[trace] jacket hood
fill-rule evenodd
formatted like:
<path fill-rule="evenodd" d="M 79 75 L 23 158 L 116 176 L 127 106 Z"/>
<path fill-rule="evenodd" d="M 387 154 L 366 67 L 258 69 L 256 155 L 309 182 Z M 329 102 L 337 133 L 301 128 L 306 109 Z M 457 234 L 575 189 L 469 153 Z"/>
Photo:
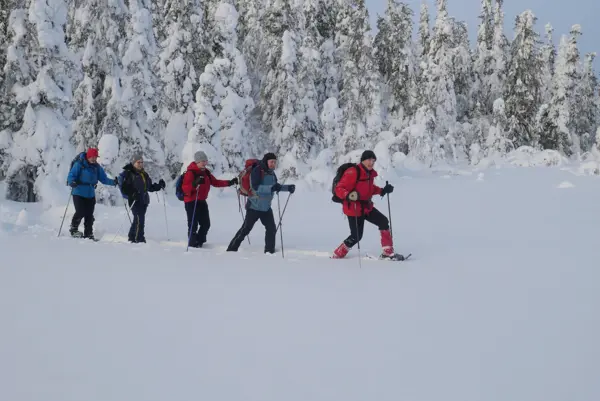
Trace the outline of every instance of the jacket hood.
<path fill-rule="evenodd" d="M 199 172 L 204 171 L 208 172 L 209 171 L 207 168 L 201 169 L 198 166 L 195 162 L 192 162 L 188 165 L 187 170 L 195 172 Z"/>

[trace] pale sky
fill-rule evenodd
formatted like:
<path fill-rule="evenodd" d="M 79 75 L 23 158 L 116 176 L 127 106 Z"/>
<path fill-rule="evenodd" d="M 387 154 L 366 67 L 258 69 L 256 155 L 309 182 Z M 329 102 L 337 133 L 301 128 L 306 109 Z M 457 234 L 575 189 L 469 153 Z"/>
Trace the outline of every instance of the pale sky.
<path fill-rule="evenodd" d="M 582 28 L 582 34 L 579 39 L 579 48 L 582 56 L 589 52 L 598 52 L 595 64 L 597 70 L 600 65 L 600 25 L 598 21 L 600 14 L 597 0 L 580 0 L 558 1 L 554 2 L 550 0 L 505 0 L 504 4 L 505 22 L 505 34 L 512 41 L 515 16 L 530 8 L 538 19 L 536 25 L 538 32 L 543 35 L 545 23 L 550 22 L 554 29 L 554 35 L 555 43 L 558 44 L 561 35 L 568 34 L 572 25 L 580 24 Z M 474 46 L 479 22 L 478 16 L 480 11 L 480 0 L 447 0 L 449 15 L 467 24 L 472 48 Z M 375 24 L 378 13 L 383 15 L 388 0 L 366 0 L 370 15 L 373 29 L 377 29 Z M 422 0 L 404 0 L 413 10 L 417 20 Z M 432 27 L 435 17 L 435 0 L 427 0 L 430 10 Z"/>

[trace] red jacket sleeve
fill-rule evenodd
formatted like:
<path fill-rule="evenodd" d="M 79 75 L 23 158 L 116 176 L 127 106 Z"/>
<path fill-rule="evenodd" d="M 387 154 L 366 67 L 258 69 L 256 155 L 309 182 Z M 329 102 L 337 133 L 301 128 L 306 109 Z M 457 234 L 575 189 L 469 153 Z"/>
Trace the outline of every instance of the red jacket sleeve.
<path fill-rule="evenodd" d="M 377 186 L 378 185 L 373 184 L 373 187 L 372 196 L 375 195 L 380 195 L 382 190 L 383 189 Z"/>
<path fill-rule="evenodd" d="M 229 181 L 227 180 L 219 180 L 215 178 L 212 174 L 213 173 L 209 173 L 208 176 L 209 179 L 212 186 L 217 187 L 228 187 L 229 185 Z"/>
<path fill-rule="evenodd" d="M 354 190 L 357 182 L 357 168 L 348 168 L 344 173 L 341 178 L 336 187 L 335 192 L 337 196 L 341 199 L 346 199 L 347 195 L 353 190 Z"/>
<path fill-rule="evenodd" d="M 183 179 L 182 186 L 183 193 L 189 196 L 191 196 L 192 192 L 196 190 L 193 186 L 194 174 L 192 171 L 188 170 L 185 174 Z"/>

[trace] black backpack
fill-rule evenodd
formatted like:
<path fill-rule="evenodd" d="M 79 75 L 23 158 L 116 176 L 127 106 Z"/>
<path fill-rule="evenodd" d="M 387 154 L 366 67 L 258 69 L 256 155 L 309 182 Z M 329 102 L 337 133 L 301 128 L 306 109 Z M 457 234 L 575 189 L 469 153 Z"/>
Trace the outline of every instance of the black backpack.
<path fill-rule="evenodd" d="M 86 152 L 81 152 L 73 159 L 70 165 L 69 172 L 71 171 L 75 163 L 80 162 L 82 163 L 85 158 Z M 69 186 L 69 183 L 67 178 L 66 185 Z"/>
<path fill-rule="evenodd" d="M 346 170 L 352 167 L 356 168 L 357 172 L 357 183 L 360 176 L 360 171 L 358 166 L 354 163 L 345 163 L 338 167 L 336 174 L 333 180 L 331 190 L 333 195 L 331 200 L 336 203 L 342 203 L 345 201 L 337 196 L 335 192 L 336 187 L 341 179 Z"/>

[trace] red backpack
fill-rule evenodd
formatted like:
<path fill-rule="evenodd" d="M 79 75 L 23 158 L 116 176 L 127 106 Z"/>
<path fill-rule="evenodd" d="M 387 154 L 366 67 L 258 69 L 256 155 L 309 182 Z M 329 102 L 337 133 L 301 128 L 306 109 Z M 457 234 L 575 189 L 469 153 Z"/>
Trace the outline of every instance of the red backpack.
<path fill-rule="evenodd" d="M 239 190 L 239 194 L 247 197 L 255 195 L 254 191 L 251 186 L 250 177 L 251 179 L 251 173 L 254 167 L 256 167 L 261 162 L 257 159 L 247 159 L 245 162 L 245 167 L 238 176 L 239 184 L 240 185 Z M 265 173 L 261 171 L 261 175 Z"/>

